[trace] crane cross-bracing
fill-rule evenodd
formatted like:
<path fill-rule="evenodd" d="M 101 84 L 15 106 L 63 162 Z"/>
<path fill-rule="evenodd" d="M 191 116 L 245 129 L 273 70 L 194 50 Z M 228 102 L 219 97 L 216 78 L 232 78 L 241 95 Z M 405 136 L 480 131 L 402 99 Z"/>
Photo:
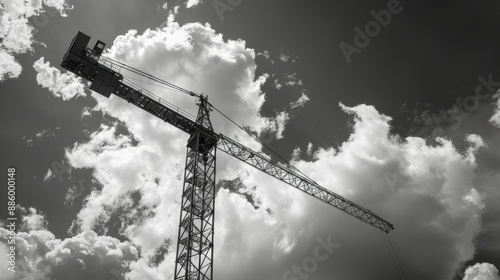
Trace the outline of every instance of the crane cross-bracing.
<path fill-rule="evenodd" d="M 323 187 L 304 175 L 259 153 L 248 148 L 224 135 L 214 132 L 210 119 L 210 112 L 213 107 L 208 101 L 207 96 L 186 90 L 119 62 L 102 56 L 105 44 L 98 40 L 93 49 L 87 48 L 90 38 L 80 31 L 74 38 L 61 64 L 63 68 L 91 82 L 90 89 L 108 98 L 113 94 L 165 121 L 190 135 L 188 140 L 180 216 L 174 279 L 199 280 L 213 279 L 213 252 L 215 189 L 216 149 L 220 150 L 278 179 L 387 233 L 393 229 L 393 225 L 367 209 Z M 125 81 L 120 69 L 127 70 L 197 98 L 198 113 L 195 117 L 155 95 L 136 86 L 131 82 Z"/>

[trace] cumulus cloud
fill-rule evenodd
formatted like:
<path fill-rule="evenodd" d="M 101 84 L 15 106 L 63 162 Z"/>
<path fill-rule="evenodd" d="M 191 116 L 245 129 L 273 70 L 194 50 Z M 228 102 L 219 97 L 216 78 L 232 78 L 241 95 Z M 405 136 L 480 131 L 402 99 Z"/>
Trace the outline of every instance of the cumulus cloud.
<path fill-rule="evenodd" d="M 3 49 L 0 49 L 0 81 L 10 78 L 16 78 L 20 75 L 22 71 L 22 67 L 21 66 L 15 59 L 14 55 L 10 54 L 10 53 Z"/>
<path fill-rule="evenodd" d="M 196 6 L 201 3 L 202 3 L 202 0 L 188 0 L 186 3 L 186 7 L 189 8 L 195 7 Z"/>
<path fill-rule="evenodd" d="M 298 109 L 296 108 L 304 107 L 305 103 L 309 101 L 310 101 L 309 97 L 304 93 L 303 92 L 301 96 L 297 101 L 290 103 L 290 107 L 293 109 Z"/>
<path fill-rule="evenodd" d="M 33 67 L 37 73 L 36 79 L 37 83 L 43 87 L 48 89 L 54 96 L 60 98 L 64 100 L 69 100 L 73 98 L 77 98 L 81 96 L 86 96 L 84 86 L 80 78 L 71 73 L 66 72 L 61 74 L 61 71 L 54 67 L 50 66 L 50 63 L 44 61 L 44 57 L 42 57 L 33 64 Z"/>
<path fill-rule="evenodd" d="M 15 58 L 16 55 L 26 53 L 33 50 L 32 46 L 35 41 L 33 38 L 35 28 L 29 23 L 28 18 L 39 15 L 46 11 L 44 7 L 55 9 L 62 16 L 66 16 L 65 11 L 73 8 L 63 0 L 43 0 L 31 1 L 15 0 L 13 1 L 2 1 L 0 4 L 1 21 L 0 30 L 0 81 L 10 78 L 16 78 L 21 74 L 22 68 L 18 61 Z"/>
<path fill-rule="evenodd" d="M 467 197 L 472 202 L 480 197 L 482 202 L 482 211 L 480 216 L 482 221 L 481 233 L 476 237 L 475 245 L 478 257 L 485 261 L 496 264 L 500 261 L 499 256 L 500 248 L 497 237 L 500 236 L 500 229 L 498 225 L 500 221 L 500 188 L 500 178 L 498 174 L 498 164 L 500 160 L 500 136 L 498 128 L 493 121 L 499 112 L 497 95 L 492 97 L 496 89 L 486 84 L 487 78 L 479 78 L 486 87 L 478 85 L 465 100 L 472 98 L 475 102 L 474 106 L 465 103 L 463 98 L 457 100 L 449 109 L 429 114 L 429 110 L 417 115 L 418 119 L 425 122 L 416 126 L 415 132 L 410 134 L 425 135 L 431 135 L 430 142 L 437 135 L 442 135 L 451 141 L 463 154 L 467 154 L 472 146 L 483 145 L 479 153 L 475 156 L 478 167 L 474 170 L 475 176 L 474 182 L 477 193 L 471 192 Z M 481 135 L 481 141 L 476 141 L 468 135 L 472 133 Z M 491 257 L 484 258 L 484 256 L 493 256 Z"/>
<path fill-rule="evenodd" d="M 483 142 L 479 136 L 470 136 L 467 140 L 471 142 L 469 152 L 464 155 L 454 147 L 451 141 L 441 138 L 436 146 L 428 146 L 424 139 L 416 137 L 401 138 L 389 132 L 391 118 L 380 114 L 373 106 L 361 105 L 350 107 L 341 104 L 342 110 L 354 116 L 354 127 L 350 138 L 337 149 L 331 148 L 320 148 L 314 153 L 315 162 L 299 161 L 294 164 L 320 184 L 367 207 L 396 225 L 396 230 L 393 236 L 398 244 L 401 261 L 409 275 L 418 275 L 417 279 L 443 279 L 452 278 L 462 263 L 472 258 L 475 251 L 473 240 L 481 228 L 480 215 L 484 205 L 483 201 L 484 195 L 478 192 L 474 185 L 477 152 Z M 402 178 L 394 182 L 387 181 L 386 176 Z M 420 269 L 422 263 L 430 270 L 426 271 Z M 433 251 L 432 255 L 425 254 L 429 250 Z M 350 231 L 339 230 L 345 234 Z M 439 250 L 435 247 L 440 243 Z"/>
<path fill-rule="evenodd" d="M 29 232 L 33 230 L 46 230 L 48 225 L 48 222 L 46 221 L 46 217 L 43 213 L 39 213 L 39 212 L 36 208 L 30 207 L 27 209 L 23 207 L 18 207 L 18 213 L 22 215 L 20 230 L 20 231 Z"/>
<path fill-rule="evenodd" d="M 142 35 L 133 30 L 124 35 L 117 38 L 108 54 L 148 72 L 155 72 L 163 78 L 183 87 L 199 92 L 206 92 L 209 96 L 209 100 L 215 107 L 226 108 L 226 113 L 237 122 L 259 133 L 269 128 L 269 119 L 262 117 L 259 112 L 262 105 L 265 100 L 265 95 L 260 91 L 261 86 L 266 80 L 269 75 L 255 76 L 255 54 L 253 50 L 245 47 L 245 42 L 241 40 L 232 40 L 224 41 L 221 34 L 217 34 L 209 25 L 203 25 L 196 23 L 179 26 L 176 22 L 171 22 L 164 28 L 153 30 L 148 30 Z M 169 101 L 182 108 L 187 108 L 191 114 L 196 115 L 196 108 L 193 104 L 192 98 L 172 93 L 164 93 Z M 164 63 L 157 57 L 163 57 L 180 61 L 180 63 Z M 217 83 L 211 81 L 214 77 L 218 77 Z"/>
<path fill-rule="evenodd" d="M 138 249 L 128 242 L 121 242 L 115 238 L 97 235 L 94 231 L 86 231 L 72 237 L 63 240 L 55 238 L 54 234 L 47 230 L 47 223 L 45 215 L 36 209 L 18 206 L 17 211 L 21 222 L 15 239 L 16 253 L 15 273 L 3 273 L 2 278 L 7 280 L 16 279 L 35 279 L 39 280 L 52 279 L 112 279 L 111 271 L 113 270 L 123 276 L 128 270 L 128 264 L 138 258 Z M 5 257 L 8 251 L 7 242 L 10 233 L 3 225 L 0 229 L 0 267 L 1 271 L 7 271 L 7 261 Z"/>
<path fill-rule="evenodd" d="M 489 263 L 478 263 L 472 266 L 471 266 L 466 269 L 465 274 L 463 280 L 500 280 L 500 277 L 498 269 L 493 265 Z"/>
<path fill-rule="evenodd" d="M 58 239 L 50 232 L 46 230 L 33 230 L 29 232 L 18 232 L 16 238 L 16 248 L 18 256 L 16 263 L 16 273 L 4 273 L 5 279 L 85 279 L 113 279 L 112 271 L 118 271 L 120 275 L 124 275 L 128 270 L 128 264 L 138 258 L 138 250 L 128 242 L 121 242 L 115 238 L 104 236 L 98 236 L 94 231 L 87 231 L 70 238 L 62 240 Z M 7 248 L 4 244 L 9 233 L 3 227 L 0 231 L 0 250 L 2 257 L 7 255 Z M 7 261 L 2 261 L 1 267 L 6 269 Z"/>

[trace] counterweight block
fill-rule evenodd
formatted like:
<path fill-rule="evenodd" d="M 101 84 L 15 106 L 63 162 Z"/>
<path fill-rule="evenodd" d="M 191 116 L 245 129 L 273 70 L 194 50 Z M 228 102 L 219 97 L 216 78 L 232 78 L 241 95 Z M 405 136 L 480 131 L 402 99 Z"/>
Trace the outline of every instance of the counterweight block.
<path fill-rule="evenodd" d="M 90 49 L 87 47 L 90 40 L 90 37 L 80 31 L 74 38 L 68 50 L 64 56 L 61 66 L 74 74 L 92 82 L 90 89 L 104 96 L 108 97 L 117 90 L 123 78 L 122 75 L 98 63 L 99 58 L 105 46 L 104 42 L 98 41 L 94 47 L 94 49 Z"/>

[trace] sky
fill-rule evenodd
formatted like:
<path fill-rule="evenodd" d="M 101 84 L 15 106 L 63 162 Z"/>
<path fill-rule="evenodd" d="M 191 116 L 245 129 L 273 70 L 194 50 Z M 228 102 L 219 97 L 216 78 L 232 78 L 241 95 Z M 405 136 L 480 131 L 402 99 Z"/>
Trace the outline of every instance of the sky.
<path fill-rule="evenodd" d="M 0 0 L 0 82 L 1 164 L 3 172 L 15 167 L 16 188 L 15 273 L 9 263 L 10 239 L 7 181 L 0 193 L 0 279 L 115 279 L 173 280 L 183 173 L 188 135 L 112 95 L 109 99 L 89 90 L 89 84 L 58 66 L 78 30 L 91 36 L 90 48 L 98 39 L 106 43 L 105 55 L 189 90 L 206 94 L 212 104 L 260 139 L 260 144 L 215 111 L 211 114 L 214 130 L 280 161 L 264 144 L 324 187 L 367 208 L 396 226 L 388 235 L 225 154 L 218 151 L 215 220 L 214 279 L 319 280 L 333 279 L 500 280 L 500 134 L 499 59 L 500 3 L 493 0 L 471 1 L 326 1 L 315 3 L 292 0 L 178 0 L 174 1 L 92 0 Z M 154 85 L 142 78 L 130 75 L 138 84 L 193 115 L 197 110 L 194 98 Z M 387 245 L 389 236 L 404 274 L 399 274 Z"/>

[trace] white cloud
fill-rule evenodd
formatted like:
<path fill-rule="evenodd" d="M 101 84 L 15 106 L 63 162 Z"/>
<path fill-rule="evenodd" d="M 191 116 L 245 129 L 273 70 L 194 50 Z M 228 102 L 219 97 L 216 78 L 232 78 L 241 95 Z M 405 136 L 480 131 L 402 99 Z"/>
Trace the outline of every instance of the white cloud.
<path fill-rule="evenodd" d="M 80 196 L 82 194 L 83 188 L 81 184 L 80 184 L 79 188 L 75 185 L 70 186 L 67 191 L 65 195 L 65 198 L 64 203 L 68 208 L 72 208 L 76 197 Z"/>
<path fill-rule="evenodd" d="M 280 54 L 280 60 L 283 62 L 288 62 L 291 57 L 283 54 Z"/>
<path fill-rule="evenodd" d="M 309 97 L 304 93 L 303 92 L 301 96 L 297 101 L 290 103 L 290 107 L 293 109 L 299 108 L 304 106 L 306 102 L 310 101 Z"/>
<path fill-rule="evenodd" d="M 275 88 L 279 90 L 279 88 L 280 90 L 282 86 L 279 82 L 278 79 L 274 79 L 274 82 Z"/>
<path fill-rule="evenodd" d="M 180 26 L 176 22 L 172 22 L 163 28 L 154 30 L 146 30 L 141 36 L 134 30 L 130 31 L 125 35 L 117 37 L 110 51 L 110 55 L 118 59 L 123 60 L 137 68 L 152 72 L 177 85 L 199 92 L 206 92 L 209 96 L 209 102 L 220 108 L 226 108 L 226 113 L 237 122 L 245 126 L 249 126 L 258 133 L 268 128 L 268 120 L 260 116 L 259 111 L 266 97 L 260 90 L 261 85 L 266 81 L 266 75 L 255 77 L 255 55 L 253 50 L 245 48 L 245 42 L 241 40 L 232 40 L 224 41 L 221 34 L 217 34 L 210 26 L 193 23 Z M 163 91 L 160 95 L 166 96 L 171 102 L 182 108 L 187 108 L 192 115 L 196 114 L 196 108 L 191 97 Z M 167 63 L 167 59 L 180 61 L 178 63 Z M 216 84 L 211 80 L 215 77 L 221 77 Z M 221 132 L 225 132 L 229 129 L 224 125 Z M 165 56 L 165 62 L 157 58 Z M 130 106 L 123 106 L 131 110 Z"/>
<path fill-rule="evenodd" d="M 16 61 L 14 56 L 6 51 L 4 49 L 0 48 L 0 81 L 10 78 L 16 78 L 21 74 L 22 70 L 22 68 L 20 64 Z"/>
<path fill-rule="evenodd" d="M 465 197 L 468 204 L 474 204 L 481 209 L 481 233 L 475 238 L 475 246 L 479 254 L 496 255 L 499 249 L 497 236 L 500 236 L 500 229 L 498 225 L 500 221 L 500 205 L 499 200 L 500 190 L 496 187 L 500 185 L 500 179 L 498 169 L 498 163 L 500 159 L 500 136 L 498 128 L 491 125 L 492 123 L 488 121 L 492 115 L 491 104 L 483 103 L 474 111 L 466 113 L 454 110 L 464 101 L 460 100 L 448 110 L 443 110 L 432 116 L 432 122 L 428 123 L 426 118 L 422 115 L 422 119 L 426 120 L 427 125 L 419 126 L 415 130 L 420 135 L 428 135 L 438 126 L 441 130 L 442 134 L 449 138 L 465 157 L 476 147 L 482 146 L 481 151 L 474 156 L 478 166 L 474 171 L 474 176 L 475 190 L 471 190 Z M 450 123 L 445 121 L 450 117 L 448 112 L 457 112 L 453 113 L 457 120 Z M 494 263 L 494 260 L 485 259 L 484 261 L 489 261 Z M 476 94 L 482 88 L 480 87 L 476 89 Z M 480 135 L 467 135 L 471 133 L 477 133 Z M 434 122 L 435 118 L 439 121 Z M 496 103 L 497 99 L 493 99 Z M 477 203 L 480 199 L 481 203 Z"/>
<path fill-rule="evenodd" d="M 0 32 L 0 81 L 10 78 L 16 78 L 21 74 L 22 68 L 15 58 L 16 55 L 25 53 L 33 50 L 32 46 L 35 41 L 33 38 L 35 28 L 29 23 L 28 18 L 39 15 L 45 12 L 43 5 L 48 8 L 53 8 L 57 10 L 61 16 L 66 16 L 65 11 L 73 8 L 64 2 L 64 0 L 36 0 L 32 1 L 16 0 L 10 1 L 2 1 L 0 8 L 1 17 Z"/>
<path fill-rule="evenodd" d="M 217 278 L 232 279 L 267 279 L 259 273 L 268 273 L 264 271 L 256 271 L 256 268 L 268 267 L 274 263 L 276 258 L 291 252 L 304 232 L 303 220 L 306 216 L 302 205 L 304 197 L 299 194 L 291 192 L 289 188 L 281 188 L 282 184 L 278 181 L 272 181 L 272 188 L 269 184 L 271 179 L 259 170 L 242 168 L 242 166 L 235 166 L 233 172 L 245 182 L 244 189 L 254 197 L 259 208 L 255 209 L 241 194 L 231 193 L 224 189 L 219 190 L 216 202 L 216 217 L 215 252 L 214 265 Z M 252 188 L 257 185 L 257 189 Z"/>
<path fill-rule="evenodd" d="M 276 119 L 276 137 L 277 139 L 281 139 L 283 138 L 283 134 L 285 130 L 286 125 L 290 119 L 290 117 L 288 113 L 286 112 L 281 112 L 277 114 Z"/>
<path fill-rule="evenodd" d="M 465 274 L 463 280 L 500 280 L 499 272 L 497 268 L 493 265 L 488 263 L 478 263 L 472 266 L 471 266 L 466 269 Z"/>
<path fill-rule="evenodd" d="M 310 141 L 307 146 L 306 154 L 309 156 L 312 156 L 313 152 L 313 145 Z"/>
<path fill-rule="evenodd" d="M 264 56 L 265 58 L 269 60 L 270 58 L 270 52 L 266 50 L 264 50 L 264 51 L 257 54 L 258 55 Z"/>
<path fill-rule="evenodd" d="M 287 63 L 289 62 L 294 63 L 297 61 L 298 57 L 292 58 L 292 56 L 283 54 L 279 54 L 281 55 L 279 57 L 282 62 Z"/>
<path fill-rule="evenodd" d="M 300 158 L 301 151 L 300 147 L 295 147 L 293 151 L 292 150 L 291 158 L 291 162 L 292 164 L 297 161 L 301 159 Z"/>
<path fill-rule="evenodd" d="M 203 2 L 201 1 L 203 0 L 188 0 L 186 3 L 186 7 L 189 8 L 194 7 Z"/>
<path fill-rule="evenodd" d="M 50 168 L 47 171 L 46 175 L 44 177 L 43 181 L 46 182 L 50 180 L 52 177 L 53 179 L 53 174 Z"/>
<path fill-rule="evenodd" d="M 291 74 L 286 74 L 284 75 L 285 81 L 284 83 L 289 86 L 298 86 L 302 87 L 303 85 L 303 84 L 302 80 L 298 79 L 297 74 L 298 73 L 295 73 Z"/>
<path fill-rule="evenodd" d="M 71 279 L 75 272 L 87 279 L 101 279 L 103 274 L 108 279 L 112 279 L 111 270 L 115 270 L 124 275 L 130 262 L 138 259 L 138 250 L 128 242 L 121 242 L 117 239 L 105 236 L 98 236 L 94 231 L 85 231 L 75 236 L 60 240 L 47 230 L 48 223 L 44 214 L 33 208 L 26 208 L 18 206 L 16 211 L 21 217 L 15 240 L 16 254 L 15 273 L 3 273 L 2 279 L 35 279 L 39 280 L 60 279 Z M 0 267 L 1 271 L 7 271 L 7 263 L 5 257 L 8 251 L 6 244 L 10 233 L 3 224 L 0 230 Z"/>
<path fill-rule="evenodd" d="M 499 128 L 500 128 L 500 93 L 498 93 L 495 95 L 496 103 L 496 107 L 494 115 L 491 117 L 489 121 L 495 126 Z"/>
<path fill-rule="evenodd" d="M 91 114 L 90 108 L 88 107 L 84 107 L 82 111 L 81 116 L 82 118 L 88 116 L 92 115 Z"/>
<path fill-rule="evenodd" d="M 30 207 L 27 209 L 23 207 L 19 207 L 17 210 L 22 216 L 21 220 L 22 224 L 20 226 L 20 231 L 31 232 L 29 231 L 36 230 L 46 230 L 48 225 L 48 223 L 44 214 L 39 212 L 38 210 L 32 207 Z"/>
<path fill-rule="evenodd" d="M 275 62 L 271 57 L 271 53 L 269 51 L 265 50 L 262 52 L 260 52 L 256 55 L 258 56 L 262 56 L 273 65 L 275 64 Z"/>
<path fill-rule="evenodd" d="M 349 107 L 340 105 L 344 111 L 354 116 L 354 129 L 348 141 L 344 142 L 338 149 L 330 148 L 321 148 L 314 154 L 315 162 L 297 161 L 295 165 L 301 170 L 320 184 L 367 207 L 396 225 L 395 239 L 404 238 L 398 240 L 400 257 L 406 268 L 413 273 L 418 272 L 420 264 L 435 265 L 448 268 L 434 272 L 433 278 L 451 278 L 462 262 L 472 258 L 475 250 L 473 241 L 480 228 L 480 217 L 483 196 L 477 192 L 473 184 L 476 165 L 475 157 L 481 139 L 471 135 L 472 147 L 468 154 L 461 155 L 448 140 L 440 139 L 440 144 L 434 147 L 426 145 L 424 139 L 413 137 L 402 139 L 390 133 L 389 117 L 379 114 L 373 107 L 364 105 Z M 385 174 L 395 174 L 404 178 L 394 186 L 390 187 L 385 179 Z M 326 215 L 317 212 L 315 204 L 304 204 L 307 215 L 319 217 Z M 344 227 L 335 231 L 337 236 L 352 234 L 353 230 Z M 441 242 L 441 237 L 447 240 L 446 246 L 441 245 L 439 250 L 434 247 Z M 339 222 L 334 216 L 329 218 L 334 224 Z M 433 256 L 424 253 L 432 248 Z M 360 242 L 356 238 L 348 242 Z M 411 224 L 404 221 L 416 221 Z M 418 266 L 410 265 L 417 262 Z"/>
<path fill-rule="evenodd" d="M 56 9 L 61 15 L 62 17 L 66 17 L 67 16 L 66 11 L 74 9 L 73 8 L 73 6 L 65 2 L 67 1 L 63 0 L 43 0 L 43 4 L 47 6 L 48 7 Z M 31 2 L 37 2 L 37 0 L 33 1 Z M 39 0 L 38 0 L 38 2 L 42 2 Z"/>
<path fill-rule="evenodd" d="M 49 130 L 50 129 L 45 129 L 35 134 L 36 137 L 38 138 L 42 138 Z"/>
<path fill-rule="evenodd" d="M 34 63 L 33 67 L 37 73 L 36 79 L 38 84 L 47 89 L 55 96 L 61 98 L 66 101 L 73 98 L 77 98 L 81 96 L 86 96 L 84 88 L 80 78 L 69 72 L 65 73 L 61 73 L 61 71 L 54 67 L 50 66 L 50 63 L 44 61 L 44 57 L 42 57 Z"/>

